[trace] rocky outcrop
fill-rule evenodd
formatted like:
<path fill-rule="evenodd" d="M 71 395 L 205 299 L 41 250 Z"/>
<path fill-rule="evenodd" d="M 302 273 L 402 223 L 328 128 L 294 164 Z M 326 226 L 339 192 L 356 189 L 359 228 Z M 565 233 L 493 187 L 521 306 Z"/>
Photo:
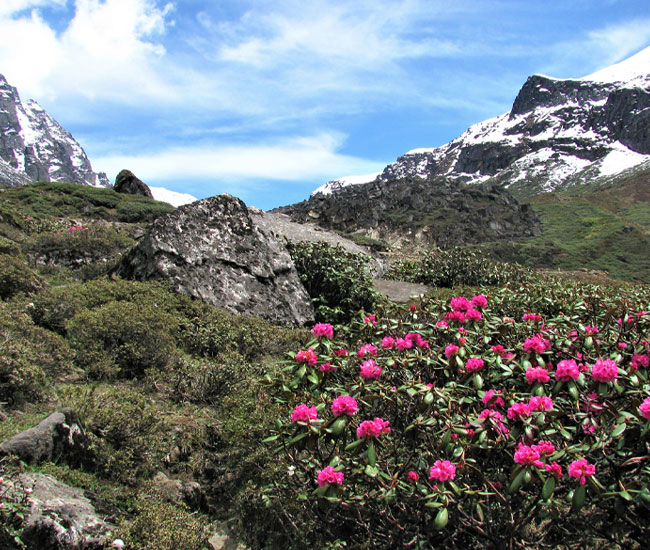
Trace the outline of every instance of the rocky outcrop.
<path fill-rule="evenodd" d="M 43 550 L 88 550 L 105 548 L 106 544 L 116 527 L 100 517 L 92 504 L 79 489 L 68 486 L 47 475 L 35 474 L 21 474 L 16 478 L 5 481 L 10 489 L 2 495 L 5 500 L 21 501 L 26 495 L 27 501 L 27 509 L 21 539 L 28 548 Z M 11 550 L 15 547 L 8 546 Z"/>
<path fill-rule="evenodd" d="M 311 301 L 300 281 L 286 248 L 268 232 L 254 223 L 245 204 L 240 200 L 228 195 L 220 195 L 182 206 L 173 212 L 157 219 L 147 234 L 126 254 L 116 272 L 120 276 L 135 280 L 168 279 L 176 289 L 234 313 L 263 318 L 274 322 L 302 325 L 312 322 L 314 317 Z"/>
<path fill-rule="evenodd" d="M 110 183 L 105 173 L 95 173 L 81 145 L 44 110 L 33 100 L 22 102 L 16 88 L 10 86 L 4 77 L 0 74 L 0 160 L 13 169 L 22 174 L 30 181 L 62 181 L 86 185 L 110 187 Z M 27 183 L 24 179 L 1 176 L 7 170 L 0 169 L 0 185 L 12 186 Z"/>
<path fill-rule="evenodd" d="M 362 233 L 370 237 L 383 240 L 393 245 L 421 242 L 442 247 L 498 240 L 512 240 L 541 234 L 541 227 L 537 216 L 525 205 L 520 205 L 516 199 L 505 190 L 495 185 L 481 186 L 472 186 L 440 179 L 426 180 L 415 178 L 406 178 L 388 182 L 377 181 L 367 184 L 348 187 L 330 195 L 316 195 L 306 201 L 277 209 L 297 222 L 311 222 L 327 228 L 348 233 Z"/>
<path fill-rule="evenodd" d="M 83 463 L 86 456 L 86 436 L 85 431 L 76 414 L 71 410 L 66 408 L 53 413 L 37 425 L 6 440 L 0 444 L 0 456 L 7 455 L 15 455 L 28 464 L 62 461 L 72 465 L 77 465 Z"/>
<path fill-rule="evenodd" d="M 120 171 L 115 180 L 114 190 L 119 193 L 138 195 L 154 199 L 150 189 L 150 188 L 130 171 L 125 169 L 125 170 Z"/>

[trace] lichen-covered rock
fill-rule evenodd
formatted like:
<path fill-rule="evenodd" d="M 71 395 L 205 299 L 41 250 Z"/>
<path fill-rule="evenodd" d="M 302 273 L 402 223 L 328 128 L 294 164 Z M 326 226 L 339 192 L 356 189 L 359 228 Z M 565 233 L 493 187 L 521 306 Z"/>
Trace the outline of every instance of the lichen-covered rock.
<path fill-rule="evenodd" d="M 48 550 L 88 550 L 104 548 L 115 527 L 100 517 L 92 504 L 79 489 L 71 487 L 47 475 L 33 473 L 31 474 L 21 474 L 17 477 L 6 481 L 10 486 L 3 498 L 20 501 L 26 493 L 27 507 L 21 539 L 29 549 Z"/>
<path fill-rule="evenodd" d="M 313 322 L 314 316 L 311 301 L 300 280 L 286 248 L 268 232 L 254 223 L 245 204 L 237 198 L 227 195 L 220 195 L 182 206 L 170 213 L 157 219 L 148 233 L 126 254 L 116 272 L 121 277 L 138 280 L 161 279 L 170 281 L 176 289 L 234 313 L 263 318 L 274 322 L 301 325 Z"/>
<path fill-rule="evenodd" d="M 0 444 L 0 456 L 7 455 L 16 455 L 23 461 L 30 464 L 38 464 L 44 462 L 52 462 L 60 460 L 72 465 L 82 464 L 86 456 L 86 435 L 83 427 L 77 416 L 72 410 L 66 408 L 53 413 L 37 425 L 6 440 Z"/>
<path fill-rule="evenodd" d="M 114 190 L 119 193 L 128 194 L 139 195 L 153 199 L 153 196 L 149 187 L 130 171 L 125 169 L 119 172 L 115 181 Z"/>

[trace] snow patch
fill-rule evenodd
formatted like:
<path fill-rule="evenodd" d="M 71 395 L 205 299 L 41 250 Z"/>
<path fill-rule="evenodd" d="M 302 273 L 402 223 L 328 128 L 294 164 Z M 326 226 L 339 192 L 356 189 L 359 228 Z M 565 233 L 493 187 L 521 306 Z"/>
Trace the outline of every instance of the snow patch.
<path fill-rule="evenodd" d="M 646 82 L 650 82 L 650 46 L 632 56 L 618 63 L 605 68 L 583 77 L 577 80 L 609 83 L 622 82 L 628 85 L 637 85 Z"/>
<path fill-rule="evenodd" d="M 650 160 L 650 155 L 643 155 L 630 150 L 619 142 L 616 142 L 612 151 L 605 156 L 600 162 L 599 172 L 601 176 L 609 176 L 621 172 Z"/>
<path fill-rule="evenodd" d="M 319 194 L 328 195 L 334 191 L 352 185 L 357 185 L 372 182 L 382 173 L 380 172 L 364 175 L 348 176 L 342 177 L 328 182 L 319 187 L 310 194 L 314 196 Z"/>
<path fill-rule="evenodd" d="M 168 203 L 176 207 L 193 202 L 199 199 L 190 194 L 177 192 L 161 187 L 156 187 L 150 186 L 149 188 L 155 200 Z"/>

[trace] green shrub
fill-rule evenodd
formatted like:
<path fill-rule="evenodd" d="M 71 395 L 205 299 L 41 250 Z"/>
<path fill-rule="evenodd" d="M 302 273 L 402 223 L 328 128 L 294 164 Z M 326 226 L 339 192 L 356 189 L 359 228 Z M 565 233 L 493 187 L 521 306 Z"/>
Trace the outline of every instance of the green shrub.
<path fill-rule="evenodd" d="M 28 294 L 37 291 L 42 287 L 42 283 L 39 278 L 29 267 L 22 257 L 6 254 L 0 254 L 0 298 L 5 300 L 21 292 Z"/>
<path fill-rule="evenodd" d="M 314 303 L 317 320 L 335 323 L 347 321 L 360 310 L 373 310 L 378 295 L 374 290 L 368 267 L 369 259 L 361 254 L 348 253 L 340 246 L 335 247 L 323 242 L 302 242 L 296 243 L 288 242 L 287 246 L 302 282 Z"/>
<path fill-rule="evenodd" d="M 69 321 L 66 326 L 71 346 L 75 351 L 76 362 L 94 377 L 109 378 L 115 375 L 122 377 L 141 377 L 148 368 L 159 369 L 166 365 L 175 349 L 175 338 L 178 324 L 175 318 L 158 308 L 153 304 L 137 304 L 129 302 L 112 302 L 92 310 L 82 310 Z"/>
<path fill-rule="evenodd" d="M 170 212 L 175 209 L 172 205 L 162 202 L 143 199 L 141 201 L 135 202 L 129 202 L 119 205 L 117 209 L 117 216 L 120 221 L 125 222 L 145 222 L 152 221 L 162 215 Z"/>

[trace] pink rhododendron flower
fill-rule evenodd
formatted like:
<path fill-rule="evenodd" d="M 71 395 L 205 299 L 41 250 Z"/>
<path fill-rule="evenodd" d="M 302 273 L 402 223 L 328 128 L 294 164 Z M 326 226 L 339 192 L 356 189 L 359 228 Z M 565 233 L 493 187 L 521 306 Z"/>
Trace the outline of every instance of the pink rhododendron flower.
<path fill-rule="evenodd" d="M 650 419 L 650 397 L 647 397 L 639 407 L 641 414 L 644 419 Z"/>
<path fill-rule="evenodd" d="M 585 326 L 585 332 L 589 335 L 593 335 L 599 332 L 599 331 L 598 327 L 586 325 L 588 326 Z"/>
<path fill-rule="evenodd" d="M 382 338 L 381 347 L 384 349 L 393 349 L 395 346 L 395 340 L 396 339 L 391 336 L 386 336 Z"/>
<path fill-rule="evenodd" d="M 455 321 L 461 324 L 465 322 L 465 316 L 464 312 L 460 311 L 454 311 L 450 312 L 445 313 L 445 319 L 452 320 L 450 321 Z"/>
<path fill-rule="evenodd" d="M 647 369 L 650 365 L 650 359 L 648 355 L 634 354 L 631 360 L 630 366 L 632 370 L 637 370 L 641 367 Z"/>
<path fill-rule="evenodd" d="M 370 314 L 364 317 L 364 323 L 367 324 L 371 324 L 374 326 L 378 325 L 377 324 L 376 316 L 374 314 Z"/>
<path fill-rule="evenodd" d="M 522 465 L 528 465 L 543 466 L 543 464 L 540 460 L 540 454 L 537 450 L 530 446 L 519 443 L 517 450 L 515 451 L 514 458 L 515 463 Z"/>
<path fill-rule="evenodd" d="M 450 345 L 447 345 L 444 351 L 445 357 L 449 358 L 458 354 L 460 348 L 457 346 L 453 344 L 448 344 Z"/>
<path fill-rule="evenodd" d="M 506 353 L 504 346 L 499 344 L 500 345 L 491 346 L 491 350 L 494 354 L 495 355 L 501 357 Z"/>
<path fill-rule="evenodd" d="M 418 333 L 407 333 L 404 338 L 405 340 L 410 342 L 420 348 L 428 348 L 429 346 L 428 342 Z"/>
<path fill-rule="evenodd" d="M 515 421 L 522 420 L 530 416 L 531 410 L 530 405 L 526 403 L 514 403 L 507 411 L 507 417 L 511 420 Z"/>
<path fill-rule="evenodd" d="M 542 316 L 538 314 L 531 313 L 527 313 L 522 316 L 522 320 L 525 321 L 531 321 L 535 322 L 540 321 L 542 320 Z"/>
<path fill-rule="evenodd" d="M 359 350 L 357 353 L 357 357 L 362 358 L 367 354 L 375 356 L 377 356 L 378 352 L 378 351 L 377 347 L 371 344 L 364 344 Z"/>
<path fill-rule="evenodd" d="M 342 486 L 344 478 L 343 472 L 336 472 L 332 466 L 328 466 L 323 469 L 317 472 L 317 483 L 320 487 L 324 487 L 329 484 Z"/>
<path fill-rule="evenodd" d="M 555 461 L 554 462 L 550 464 L 546 464 L 545 467 L 546 471 L 558 479 L 564 476 L 560 464 Z"/>
<path fill-rule="evenodd" d="M 556 449 L 553 443 L 545 440 L 541 440 L 536 444 L 531 447 L 536 450 L 540 455 L 550 455 L 554 453 Z"/>
<path fill-rule="evenodd" d="M 395 342 L 395 347 L 400 351 L 404 351 L 413 347 L 413 342 L 409 340 L 403 339 L 405 338 L 397 338 Z"/>
<path fill-rule="evenodd" d="M 312 330 L 314 337 L 324 337 L 329 339 L 333 338 L 333 326 L 328 323 L 317 323 Z"/>
<path fill-rule="evenodd" d="M 329 362 L 325 362 L 327 363 L 323 363 L 320 367 L 320 371 L 325 372 L 337 371 L 337 366 L 333 365 Z"/>
<path fill-rule="evenodd" d="M 461 296 L 459 297 L 455 297 L 450 300 L 450 307 L 455 311 L 467 311 L 471 306 L 471 302 L 466 298 Z"/>
<path fill-rule="evenodd" d="M 362 422 L 357 429 L 357 436 L 359 439 L 366 438 L 376 438 L 385 433 L 390 433 L 389 422 L 380 418 L 376 418 L 373 420 L 367 420 Z"/>
<path fill-rule="evenodd" d="M 408 474 L 408 480 L 415 483 L 416 482 L 418 481 L 420 476 L 419 475 L 417 472 L 413 471 L 409 471 Z"/>
<path fill-rule="evenodd" d="M 610 359 L 597 359 L 595 364 L 592 368 L 592 375 L 593 379 L 599 382 L 608 383 L 618 379 L 618 366 L 616 362 Z"/>
<path fill-rule="evenodd" d="M 460 346 L 464 346 L 466 344 L 467 340 L 467 338 L 463 336 L 461 337 L 459 337 L 457 341 Z"/>
<path fill-rule="evenodd" d="M 528 353 L 544 353 L 551 345 L 549 340 L 545 339 L 539 334 L 527 339 L 526 339 L 523 345 L 524 351 Z"/>
<path fill-rule="evenodd" d="M 504 418 L 502 414 L 498 411 L 489 408 L 483 410 L 479 415 L 478 419 L 488 418 L 492 421 L 494 430 L 501 433 L 508 433 L 508 429 L 503 422 Z"/>
<path fill-rule="evenodd" d="M 488 301 L 486 296 L 484 295 L 476 295 L 472 297 L 471 302 L 472 306 L 475 308 L 485 309 L 487 307 Z"/>
<path fill-rule="evenodd" d="M 443 320 L 441 320 L 436 323 L 436 328 L 438 328 L 447 329 L 449 326 L 447 322 Z"/>
<path fill-rule="evenodd" d="M 415 304 L 411 304 L 409 307 L 409 311 L 412 312 L 416 311 L 417 309 L 417 305 Z"/>
<path fill-rule="evenodd" d="M 382 370 L 372 359 L 368 359 L 361 364 L 360 371 L 360 375 L 363 379 L 367 380 L 372 379 L 377 379 L 380 377 Z"/>
<path fill-rule="evenodd" d="M 478 321 L 482 320 L 482 313 L 479 311 L 474 309 L 470 309 L 465 313 L 466 320 L 474 321 Z"/>
<path fill-rule="evenodd" d="M 548 371 L 542 367 L 532 367 L 527 369 L 525 376 L 528 383 L 531 384 L 538 382 L 543 383 L 548 382 L 550 379 Z"/>
<path fill-rule="evenodd" d="M 429 480 L 433 480 L 442 482 L 450 480 L 454 480 L 456 475 L 456 466 L 447 460 L 437 460 L 434 464 L 430 469 L 429 476 Z"/>
<path fill-rule="evenodd" d="M 341 348 L 333 350 L 334 355 L 338 357 L 342 356 L 346 356 L 349 354 L 348 350 L 343 348 Z"/>
<path fill-rule="evenodd" d="M 355 414 L 358 410 L 358 405 L 356 399 L 351 396 L 347 395 L 343 395 L 334 399 L 331 408 L 332 412 L 336 418 L 342 415 L 346 415 L 350 416 Z"/>
<path fill-rule="evenodd" d="M 296 361 L 299 363 L 306 363 L 310 366 L 317 365 L 318 359 L 317 355 L 311 347 L 307 350 L 303 350 L 299 351 L 296 355 Z"/>
<path fill-rule="evenodd" d="M 556 368 L 555 375 L 557 380 L 565 382 L 571 380 L 577 380 L 580 374 L 580 370 L 575 360 L 563 360 L 558 363 Z"/>
<path fill-rule="evenodd" d="M 569 476 L 579 480 L 580 485 L 584 485 L 586 482 L 586 477 L 591 476 L 595 474 L 595 465 L 590 464 L 586 459 L 581 459 L 573 461 L 568 467 Z"/>
<path fill-rule="evenodd" d="M 303 422 L 310 423 L 311 420 L 318 420 L 317 414 L 317 410 L 316 406 L 310 407 L 304 403 L 302 403 L 295 408 L 291 415 L 292 423 Z"/>
<path fill-rule="evenodd" d="M 484 360 L 480 358 L 474 357 L 470 357 L 467 361 L 465 365 L 466 372 L 475 372 L 481 370 L 484 366 Z"/>
<path fill-rule="evenodd" d="M 500 397 L 501 391 L 497 390 L 491 389 L 486 392 L 481 400 L 483 404 L 487 407 L 494 407 L 492 406 L 500 407 L 504 407 L 505 403 L 502 397 Z"/>
<path fill-rule="evenodd" d="M 541 411 L 541 412 L 553 409 L 553 402 L 551 398 L 544 396 L 534 396 L 529 399 L 528 405 L 531 411 Z"/>

